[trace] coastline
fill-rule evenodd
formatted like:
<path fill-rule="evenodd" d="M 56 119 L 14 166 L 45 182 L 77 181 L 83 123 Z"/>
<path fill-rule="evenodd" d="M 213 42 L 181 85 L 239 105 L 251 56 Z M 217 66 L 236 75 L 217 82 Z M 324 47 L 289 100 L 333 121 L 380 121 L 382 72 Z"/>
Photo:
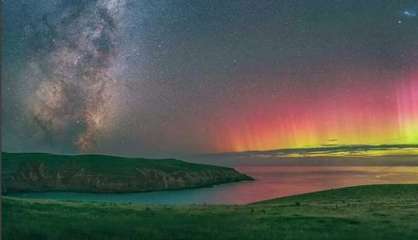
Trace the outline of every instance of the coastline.
<path fill-rule="evenodd" d="M 249 176 L 243 174 L 232 168 L 192 163 L 174 159 L 163 159 L 159 160 L 138 158 L 126 158 L 104 155 L 76 155 L 30 154 L 2 153 L 3 168 L 2 173 L 3 177 L 2 192 L 6 194 L 12 192 L 50 192 L 113 193 L 132 193 L 199 188 L 254 179 Z"/>

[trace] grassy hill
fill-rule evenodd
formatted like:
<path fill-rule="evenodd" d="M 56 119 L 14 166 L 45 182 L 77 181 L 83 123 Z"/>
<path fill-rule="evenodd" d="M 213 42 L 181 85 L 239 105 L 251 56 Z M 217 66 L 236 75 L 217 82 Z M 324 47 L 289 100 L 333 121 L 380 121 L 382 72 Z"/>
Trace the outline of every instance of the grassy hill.
<path fill-rule="evenodd" d="M 245 180 L 252 179 L 230 168 L 199 164 L 195 164 L 173 159 L 157 159 L 127 158 L 102 155 L 59 155 L 39 153 L 2 153 L 2 192 L 41 191 L 64 191 L 87 192 L 138 192 L 200 187 L 223 183 Z"/>
<path fill-rule="evenodd" d="M 256 240 L 289 239 L 368 239 L 418 239 L 418 185 L 375 185 L 344 188 L 283 198 L 242 206 L 212 206 L 208 205 L 182 206 L 153 206 L 124 204 L 65 202 L 38 200 L 25 200 L 14 198 L 3 198 L 3 239 L 199 239 L 252 239 Z"/>

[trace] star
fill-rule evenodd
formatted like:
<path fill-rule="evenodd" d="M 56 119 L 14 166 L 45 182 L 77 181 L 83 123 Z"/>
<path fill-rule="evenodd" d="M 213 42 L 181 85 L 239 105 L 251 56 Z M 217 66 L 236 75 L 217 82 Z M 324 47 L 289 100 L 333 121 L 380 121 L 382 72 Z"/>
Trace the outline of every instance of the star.
<path fill-rule="evenodd" d="M 407 9 L 402 11 L 402 16 L 412 18 L 412 17 L 416 17 L 417 16 L 417 12 L 414 10 Z"/>

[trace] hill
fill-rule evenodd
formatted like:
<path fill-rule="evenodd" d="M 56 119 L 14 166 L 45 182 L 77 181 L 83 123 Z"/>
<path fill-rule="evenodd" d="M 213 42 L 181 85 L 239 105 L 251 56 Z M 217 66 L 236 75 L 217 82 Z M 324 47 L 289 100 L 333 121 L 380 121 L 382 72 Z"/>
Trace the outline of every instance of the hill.
<path fill-rule="evenodd" d="M 59 155 L 40 153 L 2 153 L 2 192 L 55 191 L 90 192 L 138 192 L 201 187 L 230 182 L 252 179 L 248 176 L 242 174 L 231 168 L 191 163 L 173 159 L 158 159 L 128 158 L 103 155 Z"/>
<path fill-rule="evenodd" d="M 129 204 L 66 202 L 39 200 L 26 200 L 7 197 L 3 199 L 3 239 L 174 239 L 252 239 L 257 240 L 266 239 L 311 239 L 316 240 L 333 239 L 418 239 L 418 185 L 375 185 L 353 187 L 306 194 L 278 199 L 242 206 L 217 206 L 205 205 L 183 206 L 153 206 Z"/>

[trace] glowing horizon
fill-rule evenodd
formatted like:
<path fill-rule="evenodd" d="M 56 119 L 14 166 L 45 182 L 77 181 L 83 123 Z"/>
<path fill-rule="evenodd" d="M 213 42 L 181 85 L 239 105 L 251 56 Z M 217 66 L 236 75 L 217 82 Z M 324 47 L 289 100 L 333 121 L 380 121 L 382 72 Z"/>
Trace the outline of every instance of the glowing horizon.
<path fill-rule="evenodd" d="M 224 124 L 226 133 L 224 138 L 218 142 L 216 152 L 231 152 L 260 151 L 290 148 L 318 147 L 326 145 L 352 145 L 363 144 L 370 145 L 393 144 L 418 144 L 418 73 L 406 75 L 395 84 L 378 86 L 366 86 L 362 89 L 358 88 L 342 88 L 342 91 L 353 91 L 346 95 L 337 92 L 330 101 L 326 98 L 319 98 L 314 102 L 305 106 L 295 101 L 285 105 L 278 103 L 267 104 L 263 103 L 249 107 L 250 111 L 246 110 L 242 111 L 247 113 L 252 111 L 253 115 L 249 114 L 242 118 L 230 119 Z M 352 92 L 358 93 L 354 98 Z M 262 111 L 267 108 L 272 111 Z"/>

